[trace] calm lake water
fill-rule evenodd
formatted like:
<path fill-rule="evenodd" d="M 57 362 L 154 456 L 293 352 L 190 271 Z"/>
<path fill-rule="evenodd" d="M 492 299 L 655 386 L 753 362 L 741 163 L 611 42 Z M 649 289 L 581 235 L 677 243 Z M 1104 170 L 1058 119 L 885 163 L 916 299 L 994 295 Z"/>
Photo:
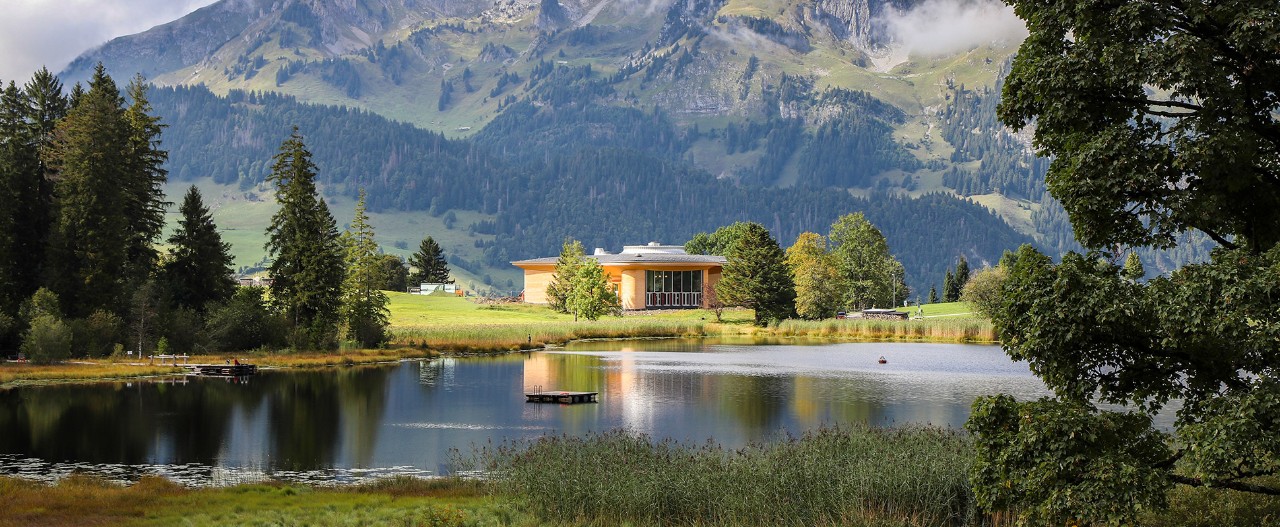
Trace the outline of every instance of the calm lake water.
<path fill-rule="evenodd" d="M 484 358 L 451 359 L 298 373 L 265 371 L 242 382 L 211 378 L 18 388 L 0 392 L 0 473 L 39 478 L 56 478 L 74 470 L 89 470 L 122 480 L 153 472 L 190 484 L 226 484 L 268 477 L 339 483 L 392 474 L 430 475 L 447 472 L 450 449 L 469 450 L 472 445 L 550 434 L 582 434 L 621 428 L 655 437 L 701 442 L 710 438 L 732 447 L 832 424 L 865 423 L 880 426 L 914 423 L 958 427 L 967 419 L 972 401 L 979 395 L 1003 392 L 1028 400 L 1048 393 L 1023 363 L 1012 362 L 995 346 L 879 343 L 800 345 L 754 345 L 698 340 L 578 342 L 562 350 Z M 541 389 L 601 392 L 599 404 L 561 405 L 525 403 L 522 392 Z"/>

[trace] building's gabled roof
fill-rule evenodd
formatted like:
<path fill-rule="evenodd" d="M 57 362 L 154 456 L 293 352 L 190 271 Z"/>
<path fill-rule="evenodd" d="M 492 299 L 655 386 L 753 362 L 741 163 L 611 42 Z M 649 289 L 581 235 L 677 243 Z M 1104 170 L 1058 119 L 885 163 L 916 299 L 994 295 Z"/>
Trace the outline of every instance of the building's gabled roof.
<path fill-rule="evenodd" d="M 614 254 L 598 249 L 591 255 L 587 255 L 587 258 L 595 259 L 601 266 L 635 264 L 707 264 L 724 265 L 727 260 L 724 256 L 710 255 L 688 255 L 681 246 L 664 246 L 653 242 L 647 245 L 639 246 L 625 246 L 621 253 Z M 515 266 L 555 265 L 559 257 L 546 257 L 510 262 Z"/>

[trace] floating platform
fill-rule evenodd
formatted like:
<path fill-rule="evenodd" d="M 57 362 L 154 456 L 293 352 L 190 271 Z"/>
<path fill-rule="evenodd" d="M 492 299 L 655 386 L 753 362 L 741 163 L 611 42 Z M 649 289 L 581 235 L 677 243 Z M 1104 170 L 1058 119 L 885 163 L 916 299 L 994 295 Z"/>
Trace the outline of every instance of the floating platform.
<path fill-rule="evenodd" d="M 527 399 L 526 402 L 551 403 L 567 404 L 590 403 L 597 402 L 598 392 L 581 392 L 559 391 L 539 391 L 535 392 L 524 393 Z"/>
<path fill-rule="evenodd" d="M 214 364 L 194 364 L 183 366 L 195 374 L 205 376 L 240 377 L 257 374 L 257 366 L 252 364 L 224 365 Z"/>

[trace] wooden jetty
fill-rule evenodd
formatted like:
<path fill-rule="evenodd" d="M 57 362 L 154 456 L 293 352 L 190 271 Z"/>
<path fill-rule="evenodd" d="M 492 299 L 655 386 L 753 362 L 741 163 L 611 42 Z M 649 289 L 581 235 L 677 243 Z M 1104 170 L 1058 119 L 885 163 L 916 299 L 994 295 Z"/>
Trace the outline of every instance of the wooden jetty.
<path fill-rule="evenodd" d="M 598 392 L 545 391 L 536 391 L 525 393 L 526 402 L 573 404 L 597 402 Z"/>
<path fill-rule="evenodd" d="M 190 364 L 182 366 L 188 369 L 191 373 L 204 376 L 242 377 L 256 374 L 257 370 L 257 366 L 252 364 Z"/>

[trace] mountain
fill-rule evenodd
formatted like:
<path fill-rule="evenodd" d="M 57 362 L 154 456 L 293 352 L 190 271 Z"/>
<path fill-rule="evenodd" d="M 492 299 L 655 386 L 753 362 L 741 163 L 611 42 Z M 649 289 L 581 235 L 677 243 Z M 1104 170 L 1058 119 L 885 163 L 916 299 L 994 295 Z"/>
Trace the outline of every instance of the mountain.
<path fill-rule="evenodd" d="M 659 238 L 669 242 L 740 219 L 762 221 L 786 243 L 803 230 L 822 232 L 837 215 L 858 210 L 874 216 L 907 266 L 912 287 L 926 290 L 961 253 L 977 262 L 995 262 L 1001 251 L 1031 240 L 1070 238 L 1061 221 L 1036 221 L 1052 203 L 1043 190 L 1044 163 L 1029 152 L 1025 135 L 1006 130 L 993 119 L 997 83 L 1018 41 L 984 36 L 932 56 L 909 55 L 903 28 L 922 7 L 914 0 L 225 0 L 143 33 L 119 38 L 81 56 L 62 74 L 69 83 L 83 78 L 98 61 L 120 78 L 140 72 L 157 84 L 175 88 L 157 93 L 156 109 L 170 125 L 165 135 L 174 178 L 209 178 L 248 189 L 261 182 L 272 150 L 293 123 L 312 139 L 331 193 L 349 195 L 367 186 L 372 209 L 406 211 L 475 210 L 491 219 L 477 222 L 474 261 L 497 268 L 507 259 L 551 254 L 565 235 L 607 247 Z"/>

